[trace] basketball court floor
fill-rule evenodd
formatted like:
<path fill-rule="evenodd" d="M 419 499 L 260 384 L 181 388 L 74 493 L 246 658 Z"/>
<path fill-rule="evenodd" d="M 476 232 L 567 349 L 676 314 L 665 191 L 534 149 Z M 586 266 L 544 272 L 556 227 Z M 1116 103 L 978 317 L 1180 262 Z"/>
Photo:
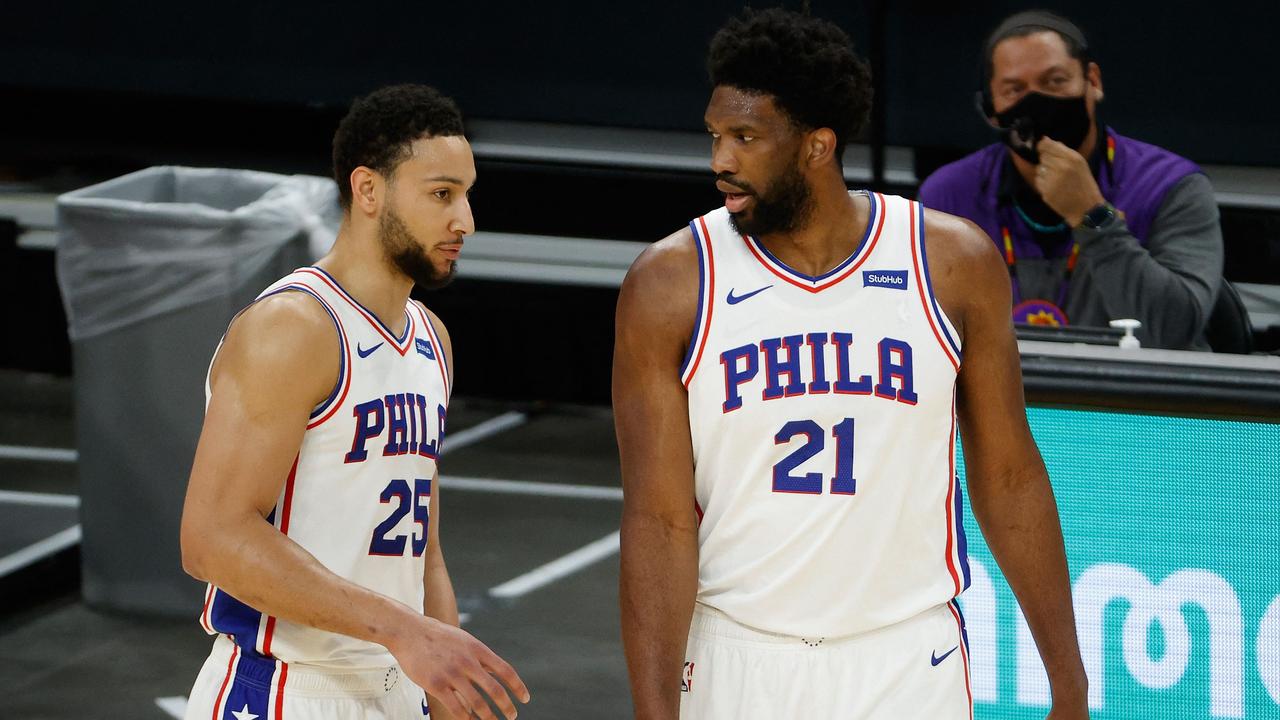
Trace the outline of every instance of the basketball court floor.
<path fill-rule="evenodd" d="M 612 418 L 608 408 L 567 406 L 513 406 L 455 397 L 442 469 L 441 539 L 464 620 L 465 627 L 514 665 L 530 687 L 533 698 L 520 718 L 566 719 L 623 718 L 631 714 L 617 615 L 617 540 L 621 494 Z M 181 718 L 187 693 L 212 643 L 196 623 L 197 606 L 184 618 L 125 615 L 85 606 L 77 590 L 77 479 L 70 379 L 12 371 L 0 371 L 0 719 L 39 720 L 62 718 Z"/>

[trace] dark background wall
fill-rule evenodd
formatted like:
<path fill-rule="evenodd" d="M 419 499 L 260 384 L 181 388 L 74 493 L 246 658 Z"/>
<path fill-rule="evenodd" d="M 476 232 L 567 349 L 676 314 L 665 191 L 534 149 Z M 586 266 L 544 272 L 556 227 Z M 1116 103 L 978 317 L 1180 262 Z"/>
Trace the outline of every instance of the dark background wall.
<path fill-rule="evenodd" d="M 307 138 L 308 120 L 339 111 L 351 98 L 383 83 L 408 80 L 429 82 L 456 96 L 471 117 L 699 130 L 706 89 L 702 65 L 708 39 L 721 22 L 745 3 L 726 0 L 691 2 L 373 2 L 328 4 L 287 0 L 272 3 L 226 2 L 129 3 L 72 0 L 54 3 L 9 3 L 0 13 L 0 95 L 8 97 L 3 128 L 8 138 L 43 136 L 72 124 L 92 136 L 145 144 L 174 135 L 193 148 L 218 147 L 224 135 L 247 127 L 246 109 L 278 113 L 261 119 L 256 139 L 280 153 Z M 1273 91 L 1280 66 L 1273 42 L 1280 5 L 1273 0 L 1226 0 L 1222 3 L 1047 1 L 1038 4 L 1068 14 L 1087 31 L 1104 72 L 1107 118 L 1122 131 L 1165 146 L 1205 163 L 1280 166 L 1280 95 Z M 1003 0 L 975 4 L 936 0 L 875 0 L 863 3 L 812 0 L 812 11 L 845 27 L 861 51 L 884 50 L 883 95 L 889 143 L 955 152 L 973 148 L 991 139 L 971 107 L 981 39 L 1000 17 L 1030 4 Z"/>
<path fill-rule="evenodd" d="M 708 90 L 703 65 L 709 37 L 744 2 L 727 0 L 688 2 L 386 2 L 325 4 L 298 0 L 152 3 L 70 1 L 7 4 L 0 9 L 0 180 L 29 181 L 49 191 L 64 191 L 159 163 L 328 174 L 331 135 L 351 99 L 385 83 L 403 81 L 428 82 L 455 96 L 468 117 L 699 131 Z M 1217 3 L 1048 1 L 1039 4 L 1068 15 L 1084 27 L 1103 70 L 1106 120 L 1122 132 L 1165 146 L 1203 163 L 1280 167 L 1280 58 L 1271 35 L 1280 15 L 1280 0 L 1226 0 Z M 877 60 L 882 136 L 861 138 L 914 148 L 918 176 L 993 139 L 973 108 L 980 48 L 989 29 L 1006 14 L 1032 5 L 1005 0 L 973 4 L 925 0 L 811 1 L 812 11 L 846 28 L 860 52 Z M 442 291 L 421 296 L 450 323 L 458 353 L 459 393 L 507 398 L 607 402 L 615 290 L 463 280 Z M 662 237 L 720 202 L 706 172 L 650 171 L 481 159 L 473 205 L 482 230 L 649 241 Z M 69 373 L 70 359 L 50 252 L 16 248 L 16 226 L 0 224 L 0 290 L 15 310 L 0 321 L 33 343 L 0 347 L 0 366 Z M 1280 282 L 1280 213 L 1236 208 L 1223 214 L 1229 280 Z M 489 351 L 495 341 L 529 359 L 526 373 L 514 372 Z M 878 187 L 911 196 L 914 187 Z"/>

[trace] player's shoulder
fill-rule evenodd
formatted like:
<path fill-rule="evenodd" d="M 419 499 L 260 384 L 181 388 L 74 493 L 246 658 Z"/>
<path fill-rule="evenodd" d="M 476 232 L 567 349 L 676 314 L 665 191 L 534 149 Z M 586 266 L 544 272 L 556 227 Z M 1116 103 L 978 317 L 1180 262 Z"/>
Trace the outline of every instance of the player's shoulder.
<path fill-rule="evenodd" d="M 669 329 L 673 328 L 676 335 L 683 333 L 687 324 L 691 329 L 697 311 L 700 275 L 697 246 L 692 230 L 687 226 L 647 246 L 633 262 L 624 279 L 619 298 L 618 321 L 624 325 L 636 323 L 656 330 L 658 326 Z"/>
<path fill-rule="evenodd" d="M 1000 266 L 1000 257 L 992 240 L 983 229 L 969 219 L 926 207 L 924 211 L 924 224 L 926 248 L 931 269 L 940 266 L 962 270 L 975 270 L 988 266 Z"/>
<path fill-rule="evenodd" d="M 228 341 L 234 336 L 255 340 L 269 341 L 275 344 L 289 344 L 331 341 L 335 338 L 334 321 L 329 312 L 319 299 L 309 293 L 290 289 L 285 289 L 258 299 L 235 317 L 228 333 Z"/>
<path fill-rule="evenodd" d="M 695 237 L 690 227 L 686 226 L 651 244 L 644 249 L 633 263 L 628 271 L 625 283 L 638 284 L 654 283 L 663 285 L 678 284 L 679 280 L 687 276 L 696 282 L 698 271 L 697 249 Z"/>
<path fill-rule="evenodd" d="M 987 234 L 977 225 L 965 218 L 926 208 L 924 222 L 927 265 L 933 290 L 959 332 L 964 336 L 972 314 L 994 313 L 1007 315 L 1011 290 L 1008 271 L 1000 254 Z"/>
<path fill-rule="evenodd" d="M 333 319 L 319 300 L 307 293 L 285 290 L 262 297 L 240 313 L 232 322 L 216 355 L 210 378 L 214 387 L 227 373 L 265 392 L 284 385 L 301 388 L 305 396 L 322 398 L 329 392 L 338 373 L 340 339 Z"/>

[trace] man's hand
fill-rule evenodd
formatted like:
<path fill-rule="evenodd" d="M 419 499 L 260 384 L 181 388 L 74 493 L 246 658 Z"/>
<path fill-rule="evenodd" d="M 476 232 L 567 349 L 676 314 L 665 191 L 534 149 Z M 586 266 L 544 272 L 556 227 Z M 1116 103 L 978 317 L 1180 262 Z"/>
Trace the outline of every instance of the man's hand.
<path fill-rule="evenodd" d="M 487 720 L 497 720 L 485 699 L 486 694 L 499 709 L 506 720 L 513 720 L 518 712 L 506 689 L 495 678 L 499 678 L 522 704 L 530 700 L 529 691 L 514 669 L 478 640 L 463 630 L 425 616 L 416 616 L 419 623 L 388 647 L 406 674 L 456 718 L 478 717 Z"/>
<path fill-rule="evenodd" d="M 1040 160 L 1036 168 L 1034 186 L 1045 203 L 1062 217 L 1071 228 L 1078 226 L 1087 212 L 1105 201 L 1092 174 L 1086 159 L 1073 149 L 1048 137 L 1043 137 L 1037 145 Z"/>

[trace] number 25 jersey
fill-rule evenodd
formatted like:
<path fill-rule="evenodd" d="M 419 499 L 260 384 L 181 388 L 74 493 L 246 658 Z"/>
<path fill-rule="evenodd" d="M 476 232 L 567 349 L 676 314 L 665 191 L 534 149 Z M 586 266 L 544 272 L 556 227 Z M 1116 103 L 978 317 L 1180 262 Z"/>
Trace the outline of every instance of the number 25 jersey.
<path fill-rule="evenodd" d="M 970 583 L 955 469 L 955 384 L 960 361 L 959 337 L 935 299 L 929 282 L 921 205 L 899 197 L 868 193 L 872 214 L 855 254 L 818 278 L 804 275 L 780 263 L 758 240 L 738 233 L 724 207 L 692 221 L 700 266 L 699 311 L 681 378 L 687 388 L 695 472 L 695 496 L 700 523 L 698 601 L 759 630 L 804 637 L 836 637 L 869 631 L 901 621 L 956 597 Z"/>
<path fill-rule="evenodd" d="M 442 347 L 424 308 L 410 299 L 403 310 L 404 331 L 397 334 L 343 289 L 335 278 L 318 267 L 302 267 L 268 287 L 258 299 L 284 292 L 304 293 L 320 304 L 331 319 L 338 339 L 339 378 L 329 398 L 313 409 L 295 463 L 267 520 L 331 571 L 345 579 L 421 610 L 424 603 L 424 558 L 430 521 L 429 508 L 449 393 L 448 373 Z M 228 634 L 244 655 L 337 668 L 383 668 L 396 662 L 383 646 L 268 615 L 210 584 L 200 621 L 206 632 Z M 265 585 L 280 581 L 268 575 L 258 580 Z"/>

